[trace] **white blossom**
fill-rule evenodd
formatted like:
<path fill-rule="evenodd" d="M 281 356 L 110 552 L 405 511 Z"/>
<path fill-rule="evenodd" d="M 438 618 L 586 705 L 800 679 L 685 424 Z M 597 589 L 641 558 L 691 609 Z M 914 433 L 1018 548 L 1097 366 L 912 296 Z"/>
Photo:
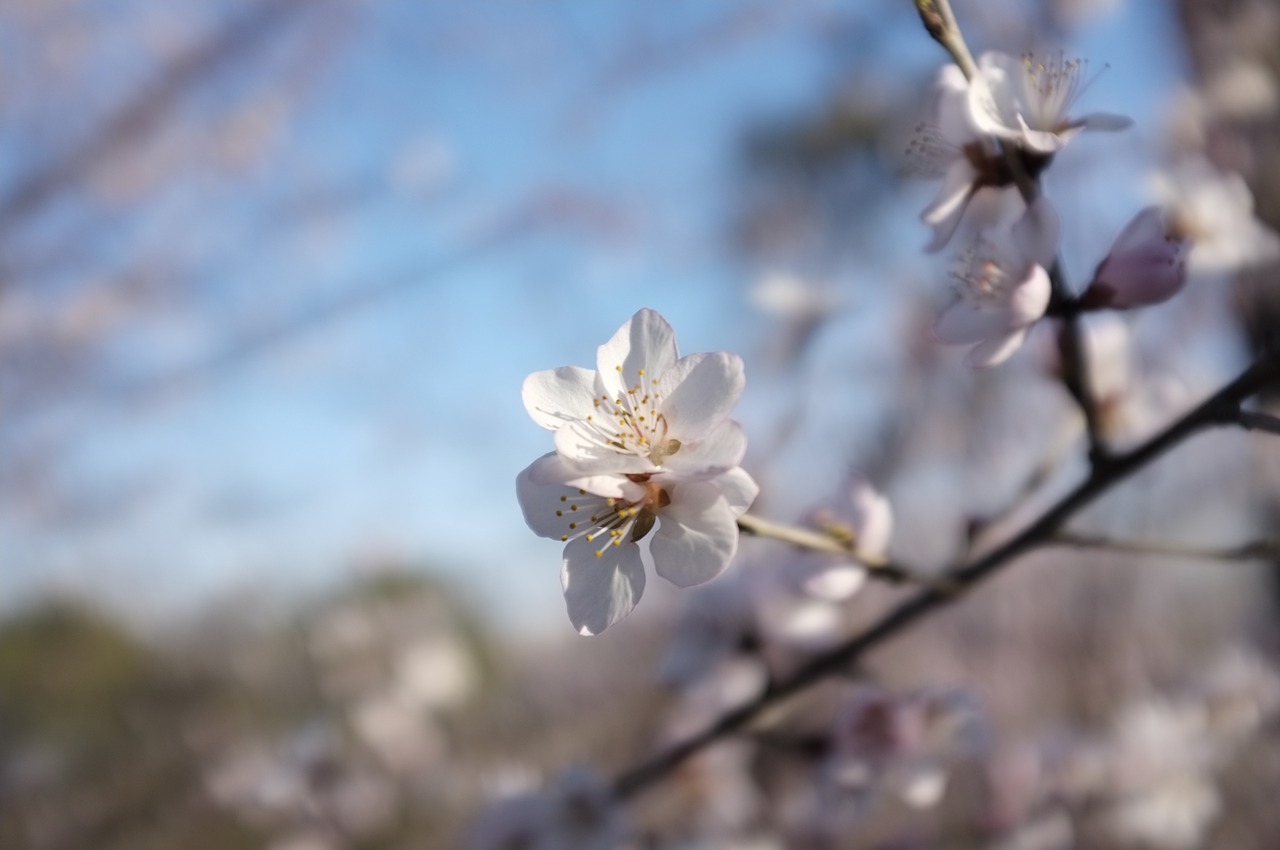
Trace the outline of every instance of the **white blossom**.
<path fill-rule="evenodd" d="M 742 358 L 727 352 L 699 353 L 680 358 L 671 325 L 655 310 L 641 309 L 598 349 L 597 370 L 571 366 L 532 373 L 524 382 L 522 396 L 526 409 L 537 424 L 555 432 L 555 448 L 562 460 L 580 473 L 637 474 L 673 473 L 708 477 L 737 467 L 746 451 L 746 439 L 740 426 L 728 416 L 741 394 L 745 382 Z"/>
<path fill-rule="evenodd" d="M 1127 117 L 1106 113 L 1093 113 L 1072 119 L 1067 113 L 1086 88 L 1088 81 L 1082 76 L 1088 64 L 1078 59 L 1068 59 L 1060 52 L 1041 59 L 1029 52 L 1018 58 L 992 50 L 979 57 L 977 73 L 968 88 L 968 115 L 974 131 L 1016 143 L 1029 151 L 1050 154 L 1060 151 L 1079 131 L 1086 129 L 1113 131 L 1127 128 L 1131 122 Z"/>
<path fill-rule="evenodd" d="M 971 366 L 991 366 L 1004 361 L 1022 344 L 1032 324 L 1044 315 L 1052 292 L 1048 271 L 1056 253 L 1060 226 L 1056 211 L 1042 198 L 1034 202 L 1020 219 L 1006 232 L 987 231 L 961 257 L 953 275 L 956 298 L 935 323 L 934 334 L 942 342 L 952 344 L 975 344 L 965 359 Z"/>

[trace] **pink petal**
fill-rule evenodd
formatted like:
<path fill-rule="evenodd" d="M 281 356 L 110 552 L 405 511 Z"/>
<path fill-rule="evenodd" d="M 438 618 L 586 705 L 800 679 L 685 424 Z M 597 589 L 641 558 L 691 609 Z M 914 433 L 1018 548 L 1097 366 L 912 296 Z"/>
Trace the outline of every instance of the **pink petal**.
<path fill-rule="evenodd" d="M 1051 282 L 1048 274 L 1042 266 L 1036 265 L 1031 268 L 1026 279 L 1011 291 L 1008 307 L 1009 313 L 1010 327 L 1028 326 L 1042 317 L 1047 309 L 1051 294 Z"/>
<path fill-rule="evenodd" d="M 1007 331 L 1010 326 L 1010 319 L 1007 311 L 996 309 L 984 309 L 964 300 L 958 300 L 945 310 L 933 327 L 934 336 L 941 342 L 948 344 L 961 344 L 977 342 Z"/>
<path fill-rule="evenodd" d="M 926 247 L 926 252 L 936 252 L 945 246 L 956 230 L 966 208 L 976 189 L 977 173 L 967 159 L 960 157 L 949 166 L 943 178 L 943 182 L 935 199 L 921 214 L 921 221 L 934 228 L 934 235 Z"/>

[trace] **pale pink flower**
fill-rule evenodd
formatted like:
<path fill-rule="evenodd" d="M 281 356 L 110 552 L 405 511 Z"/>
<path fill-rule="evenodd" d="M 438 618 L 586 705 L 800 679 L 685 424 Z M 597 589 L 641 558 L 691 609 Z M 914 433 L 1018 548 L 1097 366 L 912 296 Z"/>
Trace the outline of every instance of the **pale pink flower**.
<path fill-rule="evenodd" d="M 525 407 L 536 423 L 555 432 L 555 449 L 564 462 L 583 474 L 599 473 L 648 475 L 664 472 L 706 477 L 738 467 L 745 452 L 747 442 L 740 426 L 728 417 L 746 383 L 741 358 L 728 352 L 698 353 L 680 359 L 671 325 L 655 310 L 641 309 L 598 349 L 596 370 L 571 366 L 532 373 L 524 382 L 522 396 Z"/>
<path fill-rule="evenodd" d="M 1121 309 L 1160 303 L 1174 296 L 1185 284 L 1187 272 L 1186 259 L 1192 240 L 1181 230 L 1164 209 L 1153 206 L 1140 211 L 1122 231 L 1107 256 L 1095 270 L 1092 281 L 1081 297 L 1082 306 Z"/>
<path fill-rule="evenodd" d="M 1051 285 L 1047 270 L 1056 255 L 1060 227 L 1058 216 L 1046 200 L 1040 198 L 1031 205 L 1020 219 L 1006 232 L 988 232 L 978 239 L 961 257 L 953 275 L 956 298 L 935 323 L 934 334 L 940 342 L 951 344 L 975 344 L 965 359 L 972 366 L 991 366 L 1006 360 L 1022 344 L 1032 324 L 1044 315 L 1050 299 Z"/>
<path fill-rule="evenodd" d="M 933 236 L 925 250 L 930 252 L 938 251 L 950 241 L 971 201 L 984 189 L 997 189 L 1011 186 L 1013 182 L 1004 159 L 994 142 L 974 130 L 968 116 L 968 82 L 957 66 L 948 65 L 939 70 L 930 121 L 919 128 L 909 144 L 907 152 L 914 172 L 922 176 L 940 178 L 942 182 L 936 197 L 921 214 L 921 221 L 933 229 Z"/>
<path fill-rule="evenodd" d="M 968 116 L 974 131 L 1015 143 L 1028 150 L 1050 155 L 1060 150 L 1079 132 L 1086 129 L 1112 131 L 1124 129 L 1132 123 L 1128 117 L 1105 113 L 1092 113 L 1073 119 L 1066 114 L 1085 89 L 1088 81 L 1082 76 L 1087 66 L 1082 60 L 1068 59 L 1060 52 L 1041 58 L 1029 53 L 1017 58 L 991 50 L 979 57 L 977 73 L 968 88 Z"/>
<path fill-rule="evenodd" d="M 846 557 L 818 552 L 807 552 L 797 558 L 793 568 L 805 593 L 823 600 L 837 602 L 850 598 L 864 585 L 867 575 L 866 563 L 876 564 L 886 560 L 893 527 L 893 514 L 889 501 L 857 472 L 850 474 L 845 483 L 845 496 L 815 510 L 809 519 L 811 524 L 851 546 L 850 556 Z"/>
<path fill-rule="evenodd" d="M 705 583 L 721 573 L 737 551 L 738 521 L 759 492 L 752 478 L 738 466 L 747 446 L 741 427 L 728 417 L 744 386 L 742 359 L 729 353 L 694 354 L 680 359 L 671 326 L 656 311 L 641 309 L 598 349 L 598 370 L 570 367 L 533 373 L 525 381 L 522 394 L 526 408 L 536 423 L 555 432 L 556 452 L 540 457 L 517 477 L 517 494 L 527 523 L 539 535 L 565 542 L 561 578 L 571 622 L 581 634 L 597 634 L 630 612 L 643 592 L 647 561 L 659 575 L 682 587 Z"/>
<path fill-rule="evenodd" d="M 721 574 L 736 553 L 739 534 L 736 522 L 759 493 L 756 484 L 744 470 L 736 467 L 705 478 L 682 477 L 668 472 L 584 475 L 556 453 L 548 453 L 529 466 L 517 477 L 517 495 L 527 523 L 538 535 L 565 542 L 561 578 L 570 620 L 581 635 L 596 635 L 629 613 L 641 596 L 645 583 L 645 563 L 651 563 L 656 573 L 682 588 L 704 583 Z"/>

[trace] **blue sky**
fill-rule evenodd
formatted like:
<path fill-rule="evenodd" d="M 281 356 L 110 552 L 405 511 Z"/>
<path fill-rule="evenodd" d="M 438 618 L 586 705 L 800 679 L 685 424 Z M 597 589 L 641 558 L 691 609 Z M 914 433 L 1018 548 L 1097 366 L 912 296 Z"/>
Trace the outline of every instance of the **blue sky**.
<path fill-rule="evenodd" d="M 735 349 L 747 357 L 749 382 L 742 418 L 765 432 L 788 401 L 785 386 L 764 376 L 762 335 L 770 326 L 745 300 L 746 284 L 762 271 L 734 256 L 725 239 L 737 144 L 744 126 L 763 117 L 800 113 L 826 95 L 838 69 L 827 41 L 841 4 L 818 1 L 744 7 L 728 0 L 670 5 L 582 2 L 500 4 L 502 14 L 404 1 L 369 5 L 273 151 L 263 190 L 345 177 L 374 185 L 375 201 L 315 216 L 305 227 L 278 226 L 245 183 L 205 186 L 139 212 L 141 230 L 172 241 L 207 275 L 189 281 L 195 307 L 159 316 L 113 350 L 129 375 L 145 378 L 218 356 L 246 332 L 360 291 L 387 290 L 336 318 L 135 403 L 91 396 L 67 401 L 49 417 L 81 426 L 62 473 L 74 493 L 109 507 L 69 526 L 0 517 L 0 595 L 12 599 L 51 588 L 79 590 L 161 620 L 211 598 L 321 587 L 371 561 L 388 559 L 437 569 L 494 618 L 522 628 L 561 624 L 557 546 L 533 537 L 521 520 L 512 485 L 517 471 L 549 447 L 549 436 L 528 421 L 519 401 L 519 384 L 531 370 L 593 362 L 595 348 L 640 306 L 655 307 L 674 324 L 683 351 Z M 1087 107 L 1128 112 L 1139 121 L 1128 151 L 1150 140 L 1177 58 L 1149 49 L 1163 4 L 1132 3 L 1086 30 L 1074 48 L 1111 67 L 1087 95 Z M 925 237 L 914 218 L 930 190 L 885 209 L 881 225 L 896 241 L 858 266 L 851 313 L 837 325 L 842 364 L 885 344 L 894 307 L 871 287 L 898 268 L 937 268 L 914 253 Z M 919 32 L 909 4 L 881 2 L 859 12 L 883 17 L 881 50 L 902 64 L 886 75 L 918 73 L 941 63 L 940 51 Z M 470 251 L 497 224 L 549 191 L 580 201 L 572 219 Z M 721 31 L 705 29 L 743 7 L 760 11 Z M 1095 179 L 1102 188 L 1115 176 L 1101 166 Z M 1137 196 L 1117 198 L 1118 219 Z"/>

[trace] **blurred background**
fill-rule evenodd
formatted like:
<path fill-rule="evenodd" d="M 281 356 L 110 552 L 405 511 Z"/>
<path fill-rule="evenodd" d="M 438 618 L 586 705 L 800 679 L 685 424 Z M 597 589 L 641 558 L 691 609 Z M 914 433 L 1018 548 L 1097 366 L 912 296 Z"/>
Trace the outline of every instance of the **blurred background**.
<path fill-rule="evenodd" d="M 1078 424 L 1054 377 L 1052 334 L 1039 332 L 1008 367 L 975 375 L 927 332 L 947 293 L 948 256 L 926 256 L 919 214 L 936 189 L 907 153 L 943 58 L 906 0 L 706 0 L 696 3 L 359 0 L 211 0 L 196 5 L 117 0 L 3 0 L 0 4 L 0 673 L 0 848 L 263 848 L 450 847 L 483 799 L 536 785 L 573 760 L 619 769 L 648 748 L 678 697 L 657 679 L 682 599 L 655 580 L 629 620 L 590 642 L 571 634 L 560 595 L 557 546 L 528 532 L 514 497 L 514 476 L 550 445 L 520 405 L 520 383 L 531 370 L 594 363 L 595 348 L 640 307 L 655 307 L 674 324 L 682 351 L 735 350 L 747 360 L 748 387 L 737 414 L 752 441 L 745 466 L 763 486 L 757 513 L 791 521 L 831 496 L 855 467 L 889 495 L 899 518 L 895 557 L 940 569 L 1076 473 Z M 1048 193 L 1063 213 L 1068 278 L 1083 281 L 1124 223 L 1148 202 L 1177 199 L 1203 224 L 1186 296 L 1151 311 L 1093 325 L 1111 439 L 1133 442 L 1233 374 L 1280 321 L 1274 229 L 1279 224 L 1280 10 L 1265 0 L 999 0 L 956 7 L 973 49 L 1059 48 L 1090 59 L 1077 113 L 1111 110 L 1135 119 L 1125 135 L 1080 137 L 1047 172 Z M 1272 704 L 1276 588 L 1267 565 L 1052 550 L 885 655 L 880 679 L 907 687 L 940 680 L 972 689 L 997 728 L 979 827 L 937 821 L 962 846 L 994 846 L 1040 816 L 1040 797 L 1019 809 L 999 795 L 1019 766 L 1111 729 L 1114 718 L 1190 693 L 1246 704 L 1265 745 L 1241 768 L 1236 738 L 1195 762 L 1191 827 L 1144 830 L 1071 818 L 1072 830 L 1123 846 L 1260 846 L 1280 828 L 1258 791 L 1280 777 Z M 1080 530 L 1113 537 L 1227 547 L 1276 533 L 1280 456 L 1258 435 L 1218 434 L 1159 466 L 1083 518 Z M 673 837 L 681 813 L 656 805 L 641 814 L 651 847 L 729 846 L 771 820 L 761 802 Z M 871 594 L 835 616 L 831 634 L 855 628 L 892 600 Z M 742 571 L 780 570 L 787 552 L 744 543 Z M 1134 779 L 1088 799 L 1131 798 L 1146 786 Z M 808 843 L 779 827 L 777 846 L 882 846 Z M 789 614 L 772 625 L 771 639 L 795 639 Z"/>

